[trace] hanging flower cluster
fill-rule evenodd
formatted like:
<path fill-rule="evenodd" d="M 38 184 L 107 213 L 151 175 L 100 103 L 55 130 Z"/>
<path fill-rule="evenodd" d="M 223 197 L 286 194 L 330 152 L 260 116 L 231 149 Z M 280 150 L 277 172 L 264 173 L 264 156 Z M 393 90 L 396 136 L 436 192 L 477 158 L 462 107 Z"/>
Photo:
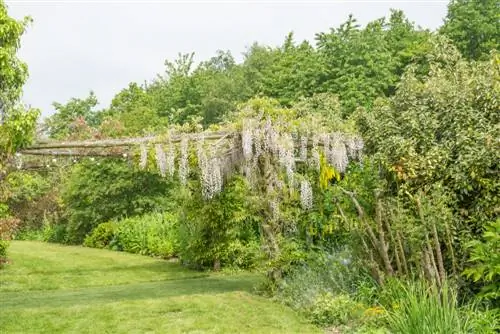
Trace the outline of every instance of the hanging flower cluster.
<path fill-rule="evenodd" d="M 335 167 L 336 170 L 342 173 L 344 172 L 348 164 L 348 158 L 347 153 L 346 146 L 343 140 L 342 134 L 338 133 L 334 133 L 329 135 L 328 146 L 326 141 L 324 144 L 325 156 L 326 156 L 328 163 Z"/>
<path fill-rule="evenodd" d="M 312 188 L 308 180 L 304 180 L 301 182 L 300 197 L 302 207 L 304 210 L 308 210 L 312 209 L 313 203 L 313 199 Z"/>
<path fill-rule="evenodd" d="M 141 144 L 140 147 L 140 159 L 139 166 L 141 170 L 144 170 L 146 168 L 147 164 L 148 152 L 146 144 Z"/>
<path fill-rule="evenodd" d="M 180 149 L 179 170 L 179 178 L 181 185 L 185 185 L 187 181 L 187 177 L 189 173 L 188 154 L 188 144 L 189 140 L 187 136 L 183 136 L 180 143 Z"/>
<path fill-rule="evenodd" d="M 302 161 L 306 161 L 307 159 L 307 155 L 308 151 L 307 148 L 308 142 L 308 138 L 306 135 L 302 135 L 300 138 L 300 147 L 299 156 Z"/>
<path fill-rule="evenodd" d="M 294 144 L 293 139 L 290 134 L 286 133 L 281 138 L 281 142 L 278 148 L 278 155 L 281 166 L 285 169 L 289 186 L 293 188 L 294 174 L 295 165 Z"/>
<path fill-rule="evenodd" d="M 202 194 L 204 198 L 209 199 L 213 198 L 217 194 L 222 190 L 222 171 L 220 159 L 216 156 L 208 157 L 204 148 L 204 144 L 203 140 L 198 142 L 197 153 L 198 165 L 201 172 L 201 176 Z"/>
<path fill-rule="evenodd" d="M 157 166 L 161 176 L 164 177 L 166 176 L 166 167 L 167 169 L 166 162 L 166 156 L 161 144 L 156 144 L 155 147 L 156 156 Z"/>
<path fill-rule="evenodd" d="M 350 158 L 352 159 L 361 160 L 362 158 L 362 154 L 364 146 L 364 142 L 363 142 L 362 138 L 361 138 L 357 136 L 351 136 L 346 142 L 347 151 Z"/>
<path fill-rule="evenodd" d="M 303 162 L 307 162 L 310 167 L 320 171 L 320 145 L 327 162 L 339 172 L 344 174 L 350 159 L 360 159 L 363 142 L 359 137 L 346 137 L 340 133 L 331 133 L 315 134 L 310 137 L 303 133 L 294 139 L 289 132 L 280 132 L 268 118 L 263 122 L 258 122 L 254 120 L 244 120 L 241 140 L 242 150 L 245 162 L 244 169 L 246 177 L 251 177 L 257 166 L 257 160 L 261 154 L 269 154 L 275 157 L 280 166 L 286 174 L 287 183 L 291 190 L 295 187 L 294 179 L 296 159 Z M 300 185 L 302 206 L 306 209 L 312 207 L 312 188 L 308 181 L 302 181 Z M 277 185 L 274 181 L 273 187 Z"/>
<path fill-rule="evenodd" d="M 320 154 L 318 149 L 319 137 L 315 135 L 315 136 L 312 137 L 312 141 L 311 158 L 310 163 L 311 167 L 318 171 L 320 170 Z"/>
<path fill-rule="evenodd" d="M 243 126 L 240 137 L 232 136 L 230 141 L 223 138 L 214 145 L 205 145 L 204 135 L 196 134 L 195 136 L 183 135 L 179 138 L 178 176 L 181 184 L 185 185 L 189 174 L 189 140 L 197 141 L 196 153 L 197 157 L 203 196 L 207 199 L 211 199 L 222 190 L 224 179 L 239 166 L 251 184 L 255 184 L 258 174 L 262 172 L 267 173 L 266 182 L 272 191 L 282 191 L 285 187 L 285 183 L 280 179 L 276 169 L 271 166 L 269 171 L 262 171 L 259 158 L 265 155 L 271 158 L 269 163 L 275 163 L 286 175 L 286 183 L 291 191 L 300 187 L 301 206 L 305 209 L 310 209 L 312 205 L 312 188 L 310 183 L 306 180 L 296 183 L 296 161 L 305 162 L 311 169 L 320 170 L 320 154 L 324 155 L 327 162 L 339 172 L 344 173 L 350 159 L 360 159 L 363 146 L 363 142 L 360 137 L 352 136 L 346 136 L 340 133 L 319 133 L 308 135 L 305 131 L 294 137 L 283 127 L 277 126 L 269 117 L 267 119 L 247 119 L 243 121 Z M 163 144 L 159 143 L 155 144 L 156 161 L 159 172 L 163 177 L 168 176 L 172 177 L 175 173 L 176 166 L 176 148 L 170 139 L 165 150 Z M 140 147 L 140 168 L 145 170 L 147 162 L 147 144 L 143 143 Z M 276 203 L 271 205 L 274 213 L 278 214 Z M 225 139 L 225 145 L 218 145 Z"/>
<path fill-rule="evenodd" d="M 16 153 L 14 157 L 14 162 L 16 166 L 16 167 L 19 171 L 23 166 L 23 158 L 22 154 L 18 153 Z"/>
<path fill-rule="evenodd" d="M 173 177 L 175 172 L 175 157 L 176 153 L 175 148 L 172 143 L 173 142 L 169 142 L 168 151 L 167 149 L 166 156 L 166 160 L 165 164 L 166 164 L 165 168 L 167 173 L 169 177 Z"/>

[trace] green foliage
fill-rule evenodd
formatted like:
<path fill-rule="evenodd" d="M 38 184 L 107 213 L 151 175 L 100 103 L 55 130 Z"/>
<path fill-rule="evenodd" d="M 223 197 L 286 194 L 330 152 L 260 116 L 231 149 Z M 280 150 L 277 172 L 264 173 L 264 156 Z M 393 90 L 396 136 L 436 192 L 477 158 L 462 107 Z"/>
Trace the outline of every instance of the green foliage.
<path fill-rule="evenodd" d="M 440 29 L 442 33 L 450 38 L 465 57 L 471 59 L 487 59 L 491 50 L 496 49 L 498 52 L 500 44 L 500 7 L 497 0 L 452 0 L 448 6 L 448 12 L 444 26 Z"/>
<path fill-rule="evenodd" d="M 312 45 L 306 41 L 296 45 L 293 39 L 293 33 L 290 33 L 286 38 L 282 46 L 275 48 L 270 48 L 254 44 L 246 54 L 245 61 L 243 67 L 247 78 L 257 81 L 256 89 L 265 95 L 279 100 L 284 105 L 290 106 L 295 101 L 302 97 L 306 97 L 317 91 L 321 73 L 323 68 L 318 54 Z"/>
<path fill-rule="evenodd" d="M 0 105 L 0 115 L 2 118 L 0 121 L 0 159 L 2 159 L 20 149 L 25 147 L 33 141 L 36 127 L 36 122 L 40 113 L 37 109 L 30 109 L 26 110 L 22 107 L 16 107 L 3 110 Z M 0 160 L 0 168 L 2 167 Z"/>
<path fill-rule="evenodd" d="M 98 248 L 108 248 L 111 244 L 115 238 L 115 235 L 117 231 L 117 224 L 113 222 L 106 223 L 101 223 L 86 236 L 84 240 L 83 245 L 87 247 Z"/>
<path fill-rule="evenodd" d="M 35 125 L 37 119 L 39 115 L 39 111 L 35 109 L 31 109 L 27 110 L 23 107 L 18 105 L 19 98 L 22 92 L 22 88 L 27 78 L 27 67 L 25 63 L 18 59 L 16 54 L 20 46 L 20 39 L 31 19 L 26 16 L 21 22 L 9 17 L 5 3 L 0 0 L 0 113 L 0 168 L 3 168 L 3 160 L 18 149 L 24 147 L 32 141 L 34 135 Z"/>
<path fill-rule="evenodd" d="M 0 186 L 0 200 L 8 205 L 10 214 L 21 221 L 20 229 L 36 229 L 41 227 L 43 222 L 44 217 L 53 217 L 55 220 L 60 214 L 61 209 L 59 203 L 57 183 L 59 177 L 51 173 L 43 173 L 19 171 L 9 173 Z"/>
<path fill-rule="evenodd" d="M 403 70 L 413 58 L 426 50 L 422 46 L 428 35 L 427 32 L 418 30 L 405 17 L 401 11 L 392 11 L 389 19 L 382 18 L 368 23 L 363 30 L 352 16 L 337 29 L 333 29 L 328 33 L 321 33 L 317 35 L 318 52 L 324 64 L 324 72 L 321 85 L 321 90 L 339 94 L 341 102 L 345 109 L 345 113 L 350 114 L 358 106 L 369 107 L 376 97 L 392 94 Z"/>
<path fill-rule="evenodd" d="M 304 314 L 312 322 L 321 326 L 332 326 L 346 332 L 358 330 L 362 332 L 371 332 L 376 328 L 383 328 L 383 318 L 384 312 L 378 307 L 368 307 L 369 303 L 373 303 L 373 295 L 379 288 L 371 278 L 364 271 L 359 263 L 353 262 L 352 251 L 346 250 L 340 251 L 327 251 L 323 250 L 307 253 L 307 258 L 294 266 L 287 272 L 275 291 L 275 298 L 281 302 Z"/>
<path fill-rule="evenodd" d="M 68 231 L 66 225 L 62 224 L 53 224 L 47 222 L 43 227 L 42 231 L 42 235 L 43 241 L 54 243 L 61 243 L 63 244 L 68 243 L 72 243 L 73 241 L 72 237 Z"/>
<path fill-rule="evenodd" d="M 229 52 L 218 51 L 216 56 L 207 61 L 201 63 L 195 69 L 194 64 L 194 54 L 187 54 L 181 55 L 173 62 L 165 61 L 166 69 L 165 74 L 158 77 L 147 89 L 147 93 L 150 98 L 151 106 L 160 118 L 166 118 L 171 124 L 183 124 L 198 118 L 202 118 L 202 124 L 206 126 L 222 121 L 224 117 L 236 108 L 236 104 L 249 98 L 253 94 L 249 88 L 241 68 L 235 65 L 235 61 Z"/>
<path fill-rule="evenodd" d="M 112 101 L 109 109 L 102 112 L 98 115 L 102 121 L 100 127 L 101 132 L 105 135 L 111 137 L 137 136 L 150 134 L 152 132 L 158 132 L 166 127 L 168 123 L 168 117 L 162 117 L 154 107 L 153 96 L 146 88 L 140 86 L 135 83 L 130 83 L 128 87 L 116 94 Z"/>
<path fill-rule="evenodd" d="M 473 266 L 464 270 L 464 275 L 474 281 L 483 283 L 484 285 L 479 295 L 481 298 L 490 299 L 497 302 L 500 298 L 500 218 L 494 222 L 486 225 L 482 237 L 483 240 L 473 240 L 467 245 L 471 252 L 469 261 Z"/>
<path fill-rule="evenodd" d="M 416 245 L 426 238 L 425 234 L 438 234 L 435 241 L 426 241 L 429 254 L 441 249 L 445 258 L 444 267 L 448 273 L 457 273 L 463 269 L 466 259 L 464 245 L 472 239 L 478 239 L 483 224 L 496 218 L 499 199 L 500 182 L 494 171 L 498 169 L 499 154 L 493 139 L 499 137 L 499 101 L 496 97 L 500 91 L 499 77 L 498 56 L 494 54 L 489 61 L 474 63 L 462 60 L 456 49 L 441 38 L 432 40 L 433 50 L 426 56 L 429 66 L 428 73 L 421 75 L 415 66 L 409 67 L 402 80 L 394 97 L 388 100 L 378 100 L 371 113 L 364 114 L 364 121 L 360 122 L 368 148 L 384 169 L 380 174 L 387 183 L 384 187 L 389 195 L 398 194 L 400 204 L 395 204 L 392 216 L 403 232 L 404 240 L 414 240 Z M 411 255 L 426 253 L 412 250 Z M 423 221 L 426 228 L 422 230 L 419 226 Z M 430 247 L 438 242 L 440 247 Z M 439 258 L 435 262 L 439 267 Z M 433 265 L 431 260 L 428 269 Z"/>
<path fill-rule="evenodd" d="M 93 109 L 98 103 L 97 99 L 94 93 L 91 91 L 88 97 L 84 99 L 73 98 L 65 104 L 54 102 L 53 105 L 56 111 L 53 115 L 47 118 L 45 122 L 45 126 L 51 138 L 62 139 L 74 134 L 73 133 L 79 122 L 83 122 L 91 127 L 98 124 L 98 119 L 97 112 Z"/>
<path fill-rule="evenodd" d="M 309 312 L 309 316 L 312 322 L 318 325 L 323 326 L 334 325 L 336 326 L 349 324 L 350 322 L 359 321 L 359 320 L 363 314 L 364 309 L 363 305 L 355 301 L 348 295 L 337 295 L 335 296 L 329 293 L 326 293 L 318 296 L 311 308 Z"/>
<path fill-rule="evenodd" d="M 114 230 L 114 236 L 108 244 L 109 248 L 121 250 L 132 253 L 169 258 L 177 255 L 178 251 L 177 221 L 175 215 L 154 213 L 138 217 L 125 219 L 118 222 L 114 225 L 107 225 L 100 230 L 106 229 L 106 233 L 111 230 Z M 89 238 L 97 238 L 99 232 L 94 231 Z"/>
<path fill-rule="evenodd" d="M 0 120 L 4 120 L 5 113 L 8 108 L 17 101 L 22 91 L 22 87 L 27 78 L 27 67 L 25 63 L 18 59 L 16 54 L 20 46 L 20 40 L 22 35 L 25 31 L 26 27 L 31 21 L 30 17 L 26 17 L 21 21 L 16 20 L 8 15 L 7 8 L 3 0 L 0 3 L 0 45 L 2 46 L 0 49 L 0 112 L 1 116 Z"/>
<path fill-rule="evenodd" d="M 458 306 L 457 293 L 453 288 L 446 284 L 442 288 L 430 287 L 425 283 L 419 282 L 405 284 L 400 282 L 395 282 L 392 286 L 385 288 L 392 299 L 390 306 L 386 306 L 388 313 L 387 319 L 389 329 L 395 333 L 407 333 L 411 334 L 430 333 L 471 333 L 471 327 L 475 321 L 474 318 L 481 315 L 476 315 L 479 311 L 463 313 Z M 486 327 L 484 333 L 493 333 L 495 324 L 493 322 L 488 330 Z"/>
<path fill-rule="evenodd" d="M 179 219 L 179 237 L 180 245 L 179 254 L 182 261 L 188 265 L 197 268 L 201 268 L 225 266 L 239 266 L 245 268 L 254 266 L 256 262 L 257 245 L 256 240 L 258 233 L 257 199 L 250 192 L 245 180 L 241 178 L 236 178 L 226 185 L 222 193 L 211 200 L 204 200 L 198 189 L 199 185 L 193 183 L 194 188 L 183 196 L 182 209 Z"/>
<path fill-rule="evenodd" d="M 277 298 L 296 309 L 309 308 L 318 296 L 329 293 L 334 295 L 341 294 L 356 294 L 360 283 L 368 282 L 368 276 L 361 270 L 357 263 L 352 263 L 351 252 L 345 250 L 343 251 L 333 251 L 329 252 L 323 251 L 310 252 L 303 256 L 302 261 L 291 267 L 278 287 L 277 292 Z"/>
<path fill-rule="evenodd" d="M 70 243 L 80 243 L 88 233 L 100 223 L 129 216 L 141 215 L 148 212 L 168 207 L 168 183 L 158 175 L 140 171 L 135 171 L 123 161 L 103 160 L 98 164 L 90 161 L 86 161 L 74 166 L 62 188 L 62 199 L 66 214 L 68 235 Z"/>

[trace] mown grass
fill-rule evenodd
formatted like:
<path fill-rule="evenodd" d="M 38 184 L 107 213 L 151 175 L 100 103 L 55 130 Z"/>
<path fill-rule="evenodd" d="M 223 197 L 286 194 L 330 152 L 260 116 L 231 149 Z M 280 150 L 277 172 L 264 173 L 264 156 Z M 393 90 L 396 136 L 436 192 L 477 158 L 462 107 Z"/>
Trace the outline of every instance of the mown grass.
<path fill-rule="evenodd" d="M 186 270 L 177 264 L 136 255 L 78 247 L 62 246 L 36 242 L 15 241 L 9 250 L 11 263 L 0 271 L 0 333 L 317 333 L 322 332 L 309 324 L 295 312 L 283 306 L 251 293 L 254 286 L 260 277 L 252 274 L 208 274 Z"/>

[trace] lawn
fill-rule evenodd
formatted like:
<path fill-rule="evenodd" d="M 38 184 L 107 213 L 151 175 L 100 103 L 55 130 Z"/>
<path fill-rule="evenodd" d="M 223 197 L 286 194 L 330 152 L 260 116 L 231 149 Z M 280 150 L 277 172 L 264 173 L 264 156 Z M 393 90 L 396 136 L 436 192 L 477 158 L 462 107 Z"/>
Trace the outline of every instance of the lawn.
<path fill-rule="evenodd" d="M 109 251 L 25 241 L 14 241 L 9 249 L 10 264 L 0 270 L 0 333 L 308 333 L 320 333 L 320 330 L 308 324 L 306 320 L 288 308 L 252 293 L 253 288 L 260 278 L 256 274 L 207 274 L 184 269 L 179 264 L 137 255 Z"/>

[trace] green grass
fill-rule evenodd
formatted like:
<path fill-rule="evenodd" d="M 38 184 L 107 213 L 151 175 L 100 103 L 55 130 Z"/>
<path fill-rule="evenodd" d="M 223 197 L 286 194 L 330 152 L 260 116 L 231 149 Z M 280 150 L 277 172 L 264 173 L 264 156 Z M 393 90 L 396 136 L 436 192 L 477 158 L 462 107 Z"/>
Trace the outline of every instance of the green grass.
<path fill-rule="evenodd" d="M 322 332 L 290 309 L 251 293 L 254 286 L 259 280 L 259 276 L 247 273 L 230 275 L 201 273 L 187 270 L 174 263 L 131 254 L 77 247 L 62 246 L 37 242 L 14 241 L 9 249 L 10 263 L 0 271 L 0 333 L 308 333 Z"/>

